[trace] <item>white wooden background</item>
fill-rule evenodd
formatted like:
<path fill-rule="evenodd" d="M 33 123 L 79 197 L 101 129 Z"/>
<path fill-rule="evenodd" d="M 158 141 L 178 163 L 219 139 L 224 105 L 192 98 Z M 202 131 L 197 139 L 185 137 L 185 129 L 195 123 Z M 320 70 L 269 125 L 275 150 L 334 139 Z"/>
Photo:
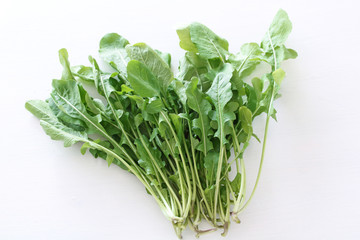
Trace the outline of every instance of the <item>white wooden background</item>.
<path fill-rule="evenodd" d="M 143 41 L 155 48 L 172 53 L 174 69 L 183 52 L 179 47 L 175 29 L 180 25 L 195 21 L 200 21 L 228 40 L 232 51 L 238 51 L 242 43 L 260 41 L 277 10 L 281 7 L 287 11 L 293 23 L 293 31 L 286 46 L 296 49 L 299 54 L 298 59 L 284 63 L 283 68 L 287 73 L 281 92 L 283 97 L 276 102 L 279 123 L 271 122 L 267 150 L 261 181 L 257 192 L 251 204 L 241 216 L 242 224 L 232 224 L 227 239 L 266 240 L 293 239 L 360 239 L 360 169 L 359 145 L 360 30 L 360 1 L 305 0 L 299 1 L 264 0 L 246 1 L 186 1 L 118 1 L 70 1 L 14 0 L 0 2 L 0 70 L 1 85 L 0 96 L 1 126 L 0 149 L 0 240 L 41 240 L 86 239 L 91 240 L 140 239 L 163 240 L 176 239 L 171 225 L 163 216 L 156 204 L 134 177 L 115 166 L 108 168 L 105 162 L 79 153 L 79 145 L 65 149 L 60 142 L 51 141 L 43 132 L 37 120 L 24 109 L 25 100 L 37 98 L 46 99 L 50 91 L 52 78 L 60 77 L 61 70 L 56 51 L 64 46 L 69 50 L 71 64 L 86 64 L 89 53 L 97 57 L 98 42 L 105 33 L 118 32 L 133 43 Z M 254 143 L 247 153 L 246 163 L 254 176 L 259 160 L 259 145 Z M 220 238 L 218 232 L 202 237 L 209 240 Z M 261 136 L 263 122 L 261 118 L 255 123 Z M 184 234 L 184 239 L 195 239 L 188 229 Z"/>

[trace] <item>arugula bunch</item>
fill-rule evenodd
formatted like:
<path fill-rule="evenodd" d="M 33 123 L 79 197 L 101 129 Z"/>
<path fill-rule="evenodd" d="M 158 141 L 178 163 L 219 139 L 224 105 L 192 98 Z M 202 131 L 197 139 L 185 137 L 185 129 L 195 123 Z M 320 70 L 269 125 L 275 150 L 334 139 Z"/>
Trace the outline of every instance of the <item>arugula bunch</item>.
<path fill-rule="evenodd" d="M 88 150 L 94 157 L 104 158 L 109 164 L 115 164 L 136 176 L 159 205 L 164 214 L 173 224 L 176 234 L 180 237 L 183 230 L 188 224 L 198 235 L 223 228 L 223 236 L 227 233 L 231 219 L 239 223 L 238 214 L 246 208 L 253 196 L 258 183 L 264 157 L 269 120 L 277 115 L 272 102 L 280 96 L 278 92 L 285 73 L 280 67 L 282 61 L 298 56 L 294 50 L 285 47 L 284 43 L 292 29 L 292 25 L 285 11 L 279 10 L 260 44 L 254 43 L 244 44 L 238 53 L 233 54 L 228 51 L 228 42 L 200 23 L 195 23 L 177 30 L 181 46 L 186 52 L 179 65 L 179 70 L 175 77 L 170 65 L 171 55 L 154 49 L 144 43 L 131 44 L 123 37 L 115 33 L 106 34 L 101 40 L 99 52 L 101 59 L 112 67 L 114 71 L 110 73 L 102 71 L 94 58 L 89 56 L 90 66 L 70 66 L 67 50 L 62 49 L 58 52 L 63 69 L 61 79 L 52 81 L 53 89 L 47 101 L 31 100 L 24 106 L 40 120 L 40 124 L 51 139 L 63 141 L 65 148 L 81 141 L 81 153 L 85 154 Z M 255 185 L 246 201 L 246 173 L 243 155 L 252 137 L 260 141 L 253 131 L 252 121 L 262 113 L 266 114 L 265 133 L 263 141 L 260 165 Z M 271 72 L 247 80 L 261 62 L 271 65 Z M 98 99 L 88 93 L 85 88 L 94 87 L 104 100 Z M 206 230 L 200 230 L 199 225 L 204 220 L 213 226 Z M 230 172 L 232 168 L 236 168 L 235 178 Z"/>

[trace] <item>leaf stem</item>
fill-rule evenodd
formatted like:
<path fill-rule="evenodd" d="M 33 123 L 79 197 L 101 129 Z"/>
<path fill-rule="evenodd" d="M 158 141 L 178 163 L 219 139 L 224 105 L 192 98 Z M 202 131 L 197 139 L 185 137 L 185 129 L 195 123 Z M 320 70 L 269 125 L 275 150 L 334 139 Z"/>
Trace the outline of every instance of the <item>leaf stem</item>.
<path fill-rule="evenodd" d="M 162 114 L 170 129 L 174 137 L 179 150 L 179 153 L 181 157 L 184 170 L 187 183 L 187 185 L 189 192 L 188 201 L 185 209 L 184 212 L 186 215 L 190 208 L 191 197 L 192 193 L 191 187 L 191 183 L 188 171 L 187 170 L 185 159 L 182 151 L 181 144 L 174 129 L 173 128 L 171 123 L 169 120 L 168 116 L 162 111 L 160 113 Z"/>
<path fill-rule="evenodd" d="M 275 93 L 275 86 L 276 82 L 273 78 L 272 91 L 269 106 L 267 111 L 267 115 L 266 119 L 264 136 L 263 141 L 261 157 L 259 168 L 255 184 L 251 194 L 249 198 L 244 205 L 239 211 L 240 212 L 244 210 L 250 202 L 257 188 L 261 173 L 265 154 L 266 143 L 268 130 L 269 123 L 271 115 L 270 114 L 273 108 L 273 104 Z M 276 53 L 271 38 L 269 31 L 267 31 L 269 39 L 272 49 L 274 57 L 274 72 L 277 68 L 277 64 Z"/>
<path fill-rule="evenodd" d="M 164 174 L 157 162 L 157 161 L 152 154 L 144 140 L 143 137 L 140 132 L 138 128 L 137 130 L 138 130 L 139 137 L 140 135 L 140 140 L 145 149 L 147 153 L 151 159 L 157 170 L 168 188 L 170 192 L 173 196 L 177 204 L 181 207 L 181 204 L 177 197 L 177 196 L 172 187 L 168 181 L 167 177 Z"/>

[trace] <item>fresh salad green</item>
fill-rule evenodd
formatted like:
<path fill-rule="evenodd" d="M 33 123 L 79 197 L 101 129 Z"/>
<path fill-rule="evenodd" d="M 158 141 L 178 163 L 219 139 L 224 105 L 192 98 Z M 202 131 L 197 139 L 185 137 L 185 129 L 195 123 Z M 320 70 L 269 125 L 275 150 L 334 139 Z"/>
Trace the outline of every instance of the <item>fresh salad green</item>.
<path fill-rule="evenodd" d="M 53 89 L 48 100 L 30 100 L 25 105 L 28 110 L 40 119 L 40 124 L 46 133 L 54 140 L 63 140 L 65 148 L 81 141 L 81 153 L 90 152 L 95 158 L 99 157 L 105 159 L 108 163 L 117 165 L 135 176 L 153 197 L 166 217 L 171 221 L 177 235 L 181 238 L 182 231 L 188 226 L 198 235 L 221 228 L 226 236 L 231 220 L 240 223 L 238 216 L 246 207 L 252 198 L 258 184 L 264 158 L 267 135 L 270 118 L 276 119 L 276 112 L 273 105 L 274 100 L 280 96 L 278 92 L 285 73 L 280 67 L 281 62 L 298 56 L 294 50 L 285 47 L 284 43 L 292 29 L 292 25 L 285 11 L 279 10 L 260 44 L 254 43 L 245 43 L 236 54 L 229 53 L 228 42 L 200 23 L 193 23 L 186 27 L 177 30 L 181 48 L 187 51 L 180 61 L 178 72 L 175 76 L 171 68 L 171 55 L 154 49 L 144 43 L 130 44 L 125 38 L 115 33 L 107 34 L 101 39 L 99 53 L 102 60 L 114 69 L 110 73 L 100 69 L 96 59 L 90 56 L 88 66 L 70 66 L 66 49 L 59 50 L 60 61 L 63 67 L 61 79 L 51 81 Z M 266 118 L 260 165 L 254 188 L 250 192 L 246 191 L 246 173 L 244 153 L 252 138 L 259 139 L 253 131 L 252 123 L 255 118 L 264 113 Z M 250 75 L 254 76 L 256 68 L 262 61 L 271 67 L 271 71 L 261 76 L 248 79 Z M 102 97 L 91 96 L 87 89 L 94 87 Z M 199 225 L 203 220 L 213 226 L 208 229 L 201 229 Z"/>

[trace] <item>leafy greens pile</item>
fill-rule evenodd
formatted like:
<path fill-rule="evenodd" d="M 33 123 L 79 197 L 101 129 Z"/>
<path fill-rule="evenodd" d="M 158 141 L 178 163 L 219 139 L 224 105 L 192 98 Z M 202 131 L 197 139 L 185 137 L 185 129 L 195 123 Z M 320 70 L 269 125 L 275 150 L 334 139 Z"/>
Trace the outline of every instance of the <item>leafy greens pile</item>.
<path fill-rule="evenodd" d="M 26 103 L 26 108 L 38 118 L 44 130 L 52 139 L 63 141 L 65 148 L 81 141 L 81 153 L 90 152 L 93 156 L 105 159 L 109 165 L 113 163 L 136 176 L 156 201 L 165 215 L 173 224 L 176 234 L 180 237 L 183 229 L 188 225 L 199 235 L 222 227 L 225 236 L 231 219 L 239 223 L 238 215 L 248 204 L 252 198 L 258 183 L 264 156 L 269 120 L 277 115 L 272 102 L 280 96 L 278 91 L 285 74 L 280 67 L 281 61 L 298 56 L 295 51 L 283 45 L 293 27 L 285 11 L 279 10 L 260 44 L 254 43 L 244 44 L 236 55 L 228 52 L 228 42 L 200 23 L 194 23 L 177 31 L 180 41 L 180 45 L 186 52 L 179 65 L 179 73 L 174 77 L 170 64 L 171 58 L 169 54 L 154 50 L 144 43 L 131 44 L 123 37 L 115 33 L 106 34 L 101 40 L 99 52 L 101 59 L 115 70 L 110 73 L 102 71 L 94 58 L 89 57 L 91 66 L 70 66 L 66 49 L 59 50 L 60 61 L 63 67 L 63 72 L 60 80 L 53 80 L 50 98 L 45 101 L 31 100 Z M 266 114 L 266 119 L 260 166 L 254 188 L 246 200 L 246 177 L 243 155 L 252 137 L 259 139 L 253 132 L 252 121 L 262 113 Z M 271 66 L 271 71 L 262 76 L 246 81 L 261 61 Z M 104 100 L 92 97 L 83 86 L 94 87 Z M 203 219 L 213 226 L 206 230 L 200 230 L 199 225 Z"/>

